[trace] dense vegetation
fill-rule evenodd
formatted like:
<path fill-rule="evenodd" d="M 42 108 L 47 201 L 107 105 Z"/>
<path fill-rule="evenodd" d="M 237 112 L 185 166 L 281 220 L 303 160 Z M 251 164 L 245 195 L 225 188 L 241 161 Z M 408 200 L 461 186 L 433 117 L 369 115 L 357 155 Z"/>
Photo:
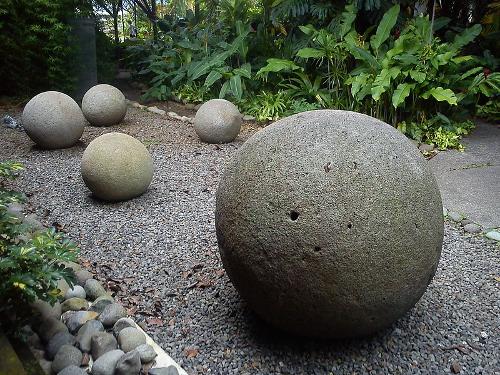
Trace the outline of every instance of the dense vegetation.
<path fill-rule="evenodd" d="M 13 162 L 0 162 L 0 319 L 3 331 L 10 331 L 16 329 L 32 315 L 26 307 L 30 303 L 38 299 L 48 302 L 52 304 L 62 297 L 58 288 L 59 279 L 65 279 L 71 286 L 74 281 L 74 275 L 73 270 L 65 266 L 63 262 L 76 260 L 77 250 L 74 244 L 65 239 L 63 235 L 53 229 L 49 229 L 41 231 L 34 228 L 12 213 L 9 209 L 10 204 L 24 201 L 24 194 L 8 190 L 5 186 L 5 181 L 16 177 L 19 171 L 23 169 L 21 164 Z"/>
<path fill-rule="evenodd" d="M 269 121 L 298 112 L 321 108 L 347 109 L 366 113 L 384 120 L 418 141 L 432 143 L 441 148 L 460 147 L 459 139 L 472 129 L 471 116 L 478 115 L 498 122 L 500 84 L 498 40 L 500 36 L 500 1 L 460 0 L 425 1 L 391 0 L 356 0 L 352 2 L 316 0 L 89 0 L 25 1 L 0 0 L 0 39 L 4 60 L 0 71 L 2 94 L 24 96 L 49 89 L 69 92 L 74 79 L 74 46 L 69 38 L 70 20 L 76 17 L 94 17 L 97 21 L 98 64 L 100 81 L 111 81 L 118 61 L 127 64 L 148 87 L 144 100 L 166 100 L 171 98 L 194 103 L 217 97 L 226 98 L 236 103 L 242 111 L 262 121 Z M 129 39 L 132 27 L 139 33 Z"/>
<path fill-rule="evenodd" d="M 388 122 L 416 140 L 436 144 L 439 148 L 460 147 L 459 139 L 474 127 L 468 116 L 478 113 L 494 114 L 500 88 L 500 75 L 497 71 L 498 61 L 489 49 L 482 49 L 478 55 L 473 54 L 479 39 L 485 47 L 490 46 L 482 34 L 481 24 L 468 24 L 461 18 L 438 17 L 433 11 L 405 1 L 393 5 L 391 1 L 359 1 L 344 5 L 340 2 L 285 0 L 255 2 L 244 0 L 199 1 L 204 18 L 187 11 L 185 17 L 168 16 L 157 22 L 161 32 L 156 40 L 142 41 L 129 47 L 128 62 L 150 86 L 143 99 L 165 100 L 174 97 L 186 102 L 200 102 L 213 97 L 227 98 L 237 103 L 244 112 L 253 115 L 259 120 L 273 120 L 297 112 L 320 108 L 347 109 L 366 113 Z"/>

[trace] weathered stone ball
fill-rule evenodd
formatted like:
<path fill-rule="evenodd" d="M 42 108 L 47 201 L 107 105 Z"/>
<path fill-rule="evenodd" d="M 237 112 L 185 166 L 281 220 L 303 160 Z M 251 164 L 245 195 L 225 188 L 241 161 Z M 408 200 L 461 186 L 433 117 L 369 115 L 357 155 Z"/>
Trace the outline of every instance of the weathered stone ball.
<path fill-rule="evenodd" d="M 124 119 L 127 110 L 127 106 L 125 97 L 121 91 L 115 87 L 107 84 L 99 84 L 89 89 L 85 94 L 82 100 L 82 110 L 85 117 L 92 126 L 110 126 L 118 124 Z"/>
<path fill-rule="evenodd" d="M 227 143 L 233 141 L 238 135 L 240 131 L 242 122 L 242 116 L 237 107 L 232 103 L 223 99 L 213 99 L 204 103 L 197 111 L 194 121 L 194 127 L 195 131 L 201 140 L 208 143 Z"/>
<path fill-rule="evenodd" d="M 260 131 L 247 140 L 227 166 L 219 185 L 216 197 L 216 232 L 223 265 L 234 285 L 253 310 L 265 320 L 278 328 L 298 335 L 326 338 L 344 338 L 368 335 L 387 327 L 413 307 L 423 294 L 435 273 L 439 261 L 443 238 L 443 214 L 440 194 L 433 174 L 413 144 L 394 128 L 369 116 L 348 111 L 320 110 L 298 114 L 281 120 Z"/>
<path fill-rule="evenodd" d="M 86 122 L 81 110 L 77 103 L 70 97 L 63 93 L 55 91 L 48 91 L 39 94 L 32 98 L 26 105 L 23 111 L 22 118 L 23 126 L 28 136 L 40 147 L 48 149 L 59 149 L 73 146 L 82 136 Z"/>
<path fill-rule="evenodd" d="M 81 171 L 83 179 L 86 185 L 97 198 L 107 201 L 123 201 L 141 195 L 146 191 L 153 177 L 153 164 L 151 156 L 146 147 L 138 140 L 128 135 L 121 133 L 112 132 L 100 136 L 92 141 L 84 151 L 81 163 Z"/>

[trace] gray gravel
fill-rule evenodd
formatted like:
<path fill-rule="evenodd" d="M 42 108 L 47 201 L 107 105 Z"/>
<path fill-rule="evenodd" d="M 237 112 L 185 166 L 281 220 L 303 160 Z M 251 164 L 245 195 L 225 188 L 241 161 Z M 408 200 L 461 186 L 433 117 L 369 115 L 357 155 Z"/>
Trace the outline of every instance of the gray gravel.
<path fill-rule="evenodd" d="M 390 329 L 368 339 L 337 342 L 323 342 L 290 337 L 267 326 L 249 311 L 223 272 L 218 252 L 214 230 L 215 191 L 224 163 L 254 130 L 246 125 L 235 143 L 219 146 L 202 144 L 198 140 L 191 125 L 168 120 L 146 112 L 130 108 L 123 125 L 106 128 L 86 128 L 81 145 L 65 150 L 43 151 L 36 149 L 22 132 L 2 127 L 0 131 L 0 160 L 13 159 L 23 161 L 28 168 L 14 185 L 30 195 L 31 209 L 48 225 L 59 223 L 81 247 L 83 262 L 95 270 L 101 280 L 115 287 L 116 299 L 125 305 L 151 336 L 179 363 L 191 374 L 421 374 L 446 374 L 459 365 L 463 374 L 500 374 L 499 290 L 500 264 L 499 246 L 490 241 L 464 233 L 462 229 L 447 224 L 442 258 L 437 274 L 427 292 L 413 310 Z M 79 162 L 85 146 L 95 137 L 107 131 L 123 131 L 140 139 L 150 148 L 156 168 L 154 179 L 147 194 L 127 202 L 106 204 L 92 200 L 79 175 Z"/>

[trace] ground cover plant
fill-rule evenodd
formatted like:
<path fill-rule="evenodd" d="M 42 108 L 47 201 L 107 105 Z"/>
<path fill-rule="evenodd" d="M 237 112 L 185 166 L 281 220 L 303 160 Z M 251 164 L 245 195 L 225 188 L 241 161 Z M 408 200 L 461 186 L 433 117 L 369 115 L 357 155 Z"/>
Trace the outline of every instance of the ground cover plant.
<path fill-rule="evenodd" d="M 0 303 L 0 314 L 3 330 L 10 332 L 15 331 L 32 316 L 27 306 L 36 300 L 41 300 L 53 304 L 61 298 L 58 282 L 63 279 L 71 286 L 74 282 L 74 274 L 72 270 L 64 265 L 64 262 L 75 261 L 77 254 L 76 246 L 53 228 L 44 230 L 36 230 L 9 209 L 9 204 L 25 202 L 25 196 L 21 193 L 9 190 L 4 186 L 5 180 L 16 178 L 19 171 L 23 169 L 22 165 L 16 162 L 0 162 Z M 14 326 L 8 322 L 15 322 Z"/>

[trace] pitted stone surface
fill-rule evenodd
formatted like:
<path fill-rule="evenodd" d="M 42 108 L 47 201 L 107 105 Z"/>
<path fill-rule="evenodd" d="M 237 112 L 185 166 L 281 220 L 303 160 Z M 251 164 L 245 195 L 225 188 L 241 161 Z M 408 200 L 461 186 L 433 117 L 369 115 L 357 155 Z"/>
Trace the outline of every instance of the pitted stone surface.
<path fill-rule="evenodd" d="M 223 99 L 212 99 L 203 104 L 197 111 L 194 121 L 194 127 L 197 134 L 202 141 L 209 143 L 227 143 L 233 141 L 238 135 L 240 131 L 242 122 L 242 116 L 237 107 L 232 103 Z"/>
<path fill-rule="evenodd" d="M 86 122 L 81 110 L 77 103 L 70 97 L 63 93 L 55 91 L 48 91 L 39 94 L 32 98 L 26 105 L 23 111 L 22 118 L 24 128 L 28 136 L 39 146 L 46 149 L 59 149 L 73 146 L 82 136 Z"/>
<path fill-rule="evenodd" d="M 121 91 L 113 86 L 106 84 L 101 84 L 94 86 L 87 91 L 82 100 L 82 110 L 85 117 L 93 126 L 109 126 L 118 124 L 123 120 L 126 114 L 127 108 L 125 97 Z"/>
<path fill-rule="evenodd" d="M 82 176 L 85 183 L 95 196 L 105 201 L 118 201 L 130 199 L 140 195 L 146 191 L 153 177 L 153 164 L 151 156 L 148 150 L 140 141 L 126 134 L 113 132 L 105 134 L 93 140 L 85 150 L 82 158 L 81 167 Z"/>
<path fill-rule="evenodd" d="M 217 191 L 216 216 L 216 230 L 222 261 L 230 278 L 242 296 L 263 319 L 284 330 L 306 336 L 336 338 L 368 335 L 388 326 L 404 314 L 420 299 L 437 268 L 443 240 L 443 211 L 440 196 L 435 179 L 422 156 L 409 141 L 394 128 L 369 116 L 347 111 L 324 110 L 303 113 L 286 118 L 258 132 L 247 141 L 228 164 Z"/>

